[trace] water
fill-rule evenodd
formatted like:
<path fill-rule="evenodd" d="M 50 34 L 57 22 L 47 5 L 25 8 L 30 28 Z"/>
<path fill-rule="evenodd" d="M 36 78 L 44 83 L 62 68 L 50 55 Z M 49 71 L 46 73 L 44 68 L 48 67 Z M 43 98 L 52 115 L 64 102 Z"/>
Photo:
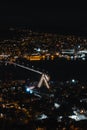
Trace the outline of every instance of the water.
<path fill-rule="evenodd" d="M 86 81 L 87 79 L 87 68 L 86 70 L 87 65 L 87 61 L 73 61 L 59 60 L 56 60 L 52 61 L 36 61 L 28 62 L 29 66 L 29 67 L 34 66 L 34 69 L 38 70 L 37 69 L 41 71 L 46 72 L 50 75 L 51 80 L 63 81 L 64 80 L 69 80 L 73 78 L 74 78 L 81 81 Z M 8 66 L 4 66 L 4 65 L 0 67 L 0 79 L 7 79 L 5 78 L 10 79 L 8 78 L 17 79 L 23 79 L 32 78 L 34 80 L 38 80 L 38 79 L 40 75 L 36 73 L 29 71 L 26 70 L 18 67 L 13 66 L 13 65 Z"/>

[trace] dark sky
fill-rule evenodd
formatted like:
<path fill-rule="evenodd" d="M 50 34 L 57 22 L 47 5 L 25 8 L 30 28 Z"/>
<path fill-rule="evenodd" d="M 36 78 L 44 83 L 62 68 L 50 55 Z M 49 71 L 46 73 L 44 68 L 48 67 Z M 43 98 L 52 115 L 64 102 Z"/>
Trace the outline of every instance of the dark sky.
<path fill-rule="evenodd" d="M 22 26 L 24 25 L 31 26 L 39 28 L 41 27 L 44 28 L 49 28 L 64 29 L 64 28 L 76 30 L 87 30 L 87 12 L 86 8 L 83 4 L 79 3 L 73 3 L 65 2 L 64 4 L 64 1 L 59 2 L 55 3 L 54 1 L 49 3 L 40 1 L 37 2 L 33 1 L 32 2 L 28 1 L 19 1 L 15 0 L 14 2 L 12 1 L 6 1 L 0 2 L 0 27 L 12 26 L 12 25 L 16 26 L 17 25 Z"/>

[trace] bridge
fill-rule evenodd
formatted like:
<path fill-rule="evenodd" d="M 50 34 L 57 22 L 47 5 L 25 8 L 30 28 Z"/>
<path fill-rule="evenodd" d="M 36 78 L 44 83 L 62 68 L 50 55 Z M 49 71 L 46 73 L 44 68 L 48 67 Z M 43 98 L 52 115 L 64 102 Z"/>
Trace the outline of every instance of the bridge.
<path fill-rule="evenodd" d="M 40 80 L 37 86 L 39 89 L 41 87 L 43 83 L 44 83 L 47 88 L 49 89 L 50 87 L 48 83 L 49 79 L 49 76 L 46 74 L 37 70 L 24 66 L 13 62 L 6 61 L 5 64 L 9 63 L 7 64 L 13 64 L 14 65 L 22 68 L 36 73 L 41 75 L 41 76 Z"/>

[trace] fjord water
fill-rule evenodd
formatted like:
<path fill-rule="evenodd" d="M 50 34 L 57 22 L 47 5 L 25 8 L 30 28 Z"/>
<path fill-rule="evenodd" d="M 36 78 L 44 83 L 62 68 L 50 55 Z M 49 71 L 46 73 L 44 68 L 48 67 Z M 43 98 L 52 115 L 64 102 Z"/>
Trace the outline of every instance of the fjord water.
<path fill-rule="evenodd" d="M 65 80 L 69 80 L 73 78 L 74 78 L 81 81 L 86 81 L 87 79 L 87 61 L 80 61 L 82 60 L 76 61 L 68 61 L 64 59 L 61 59 L 57 60 L 52 60 L 46 61 L 48 60 L 40 61 L 36 61 L 28 62 L 28 66 L 30 67 L 34 66 L 34 69 L 44 72 L 48 73 L 50 76 L 51 80 L 58 80 L 56 81 Z M 17 67 L 16 65 L 16 67 L 12 65 L 4 66 L 6 65 L 1 65 L 0 70 L 0 79 L 7 79 L 5 78 L 10 79 L 10 78 L 13 79 L 23 79 L 32 78 L 34 80 L 38 80 L 38 77 L 39 75 L 30 71 L 25 70 L 25 69 Z"/>

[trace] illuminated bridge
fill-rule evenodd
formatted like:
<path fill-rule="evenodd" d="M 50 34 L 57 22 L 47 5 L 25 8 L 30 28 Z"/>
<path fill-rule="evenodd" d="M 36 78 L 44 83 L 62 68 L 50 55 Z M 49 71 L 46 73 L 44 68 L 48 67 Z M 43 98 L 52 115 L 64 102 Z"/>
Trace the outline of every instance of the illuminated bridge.
<path fill-rule="evenodd" d="M 45 84 L 45 85 L 49 90 L 50 87 L 48 83 L 49 79 L 49 76 L 46 74 L 37 70 L 24 66 L 16 63 L 10 62 L 6 62 L 6 64 L 9 63 L 9 64 L 13 64 L 14 65 L 22 68 L 36 73 L 41 75 L 40 81 L 39 82 L 37 86 L 39 89 L 41 87 L 44 82 Z"/>

